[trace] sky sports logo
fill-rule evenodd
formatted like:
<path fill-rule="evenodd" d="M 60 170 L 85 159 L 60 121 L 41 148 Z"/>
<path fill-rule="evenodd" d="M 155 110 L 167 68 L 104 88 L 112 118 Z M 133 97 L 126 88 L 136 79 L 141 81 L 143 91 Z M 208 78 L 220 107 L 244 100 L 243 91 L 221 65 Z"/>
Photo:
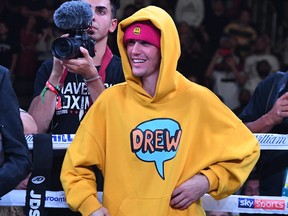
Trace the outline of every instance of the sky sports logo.
<path fill-rule="evenodd" d="M 261 199 L 243 198 L 238 198 L 238 207 L 241 208 L 251 208 L 258 209 L 275 210 L 285 210 L 285 200 L 267 200 Z"/>

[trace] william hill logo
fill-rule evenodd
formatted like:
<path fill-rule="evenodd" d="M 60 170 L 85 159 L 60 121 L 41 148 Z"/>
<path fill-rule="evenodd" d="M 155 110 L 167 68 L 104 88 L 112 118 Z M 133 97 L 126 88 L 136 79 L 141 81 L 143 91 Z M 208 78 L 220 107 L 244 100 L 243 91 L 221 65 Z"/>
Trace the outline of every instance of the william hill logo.
<path fill-rule="evenodd" d="M 262 199 L 244 198 L 238 198 L 238 207 L 241 208 L 251 208 L 258 209 L 275 210 L 285 210 L 285 200 L 266 200 Z"/>

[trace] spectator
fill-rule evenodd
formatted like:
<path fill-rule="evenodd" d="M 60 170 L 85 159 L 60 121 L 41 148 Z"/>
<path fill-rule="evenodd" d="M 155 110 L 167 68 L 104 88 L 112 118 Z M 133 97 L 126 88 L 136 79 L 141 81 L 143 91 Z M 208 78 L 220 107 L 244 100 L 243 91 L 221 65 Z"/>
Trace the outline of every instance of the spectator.
<path fill-rule="evenodd" d="M 21 109 L 20 110 L 20 116 L 23 126 L 23 131 L 25 135 L 32 134 L 36 134 L 37 132 L 37 128 L 36 124 L 34 120 L 25 110 Z M 7 216 L 25 216 L 24 209 L 23 207 L 19 206 L 0 206 L 0 215 Z M 30 177 L 30 173 L 26 178 L 19 183 L 15 189 L 23 190 L 27 189 L 27 187 L 28 181 Z"/>
<path fill-rule="evenodd" d="M 165 10 L 155 6 L 148 6 L 138 11 L 128 18 L 119 23 L 117 39 L 125 77 L 127 82 L 106 90 L 95 102 L 81 123 L 73 141 L 67 150 L 61 173 L 61 179 L 69 207 L 75 211 L 79 211 L 84 215 L 155 215 L 160 216 L 179 215 L 206 215 L 201 206 L 200 198 L 207 192 L 217 200 L 233 194 L 244 182 L 253 168 L 259 156 L 259 145 L 257 139 L 237 117 L 209 90 L 184 78 L 176 69 L 180 51 L 179 36 L 173 20 Z M 96 177 L 91 168 L 96 165 L 103 171 L 105 181 L 103 195 L 103 207 L 97 199 L 96 184 Z"/>
<path fill-rule="evenodd" d="M 288 126 L 286 118 L 288 117 L 288 106 L 287 102 L 288 98 L 287 88 L 288 74 L 285 72 L 274 72 L 258 84 L 248 104 L 239 116 L 249 129 L 254 133 L 266 133 L 287 134 Z M 274 150 L 261 151 L 261 155 L 257 167 L 260 181 L 259 192 L 260 196 L 281 196 L 284 183 L 287 173 L 288 162 L 287 157 L 288 157 L 287 150 L 276 151 Z"/>
<path fill-rule="evenodd" d="M 239 106 L 234 109 L 233 108 L 233 112 L 238 116 L 241 113 L 248 103 L 251 97 L 251 95 L 250 91 L 244 88 L 243 87 L 240 91 L 238 99 L 239 101 Z"/>
<path fill-rule="evenodd" d="M 254 44 L 253 45 L 253 50 L 251 54 L 247 56 L 244 62 L 244 71 L 247 75 L 249 78 L 254 84 L 245 88 L 249 89 L 252 94 L 257 84 L 259 83 L 259 79 L 263 79 L 265 76 L 261 75 L 261 78 L 259 75 L 259 71 L 257 71 L 257 64 L 262 61 L 267 61 L 268 65 L 266 65 L 266 68 L 270 66 L 269 70 L 269 74 L 270 73 L 280 70 L 280 63 L 278 59 L 275 55 L 271 53 L 271 48 L 270 39 L 268 35 L 267 34 L 263 34 L 259 36 L 258 36 Z M 253 81 L 255 81 L 255 79 L 258 80 L 258 83 Z M 246 85 L 250 85 L 249 83 Z"/>
<path fill-rule="evenodd" d="M 200 39 L 198 37 L 199 34 L 196 33 L 196 30 L 193 30 L 186 22 L 182 22 L 177 25 L 180 39 L 181 51 L 181 55 L 178 62 L 177 70 L 181 72 L 185 77 L 198 83 L 202 84 L 204 79 L 204 74 L 203 72 L 205 69 L 206 56 Z"/>
<path fill-rule="evenodd" d="M 0 20 L 1 20 L 6 24 L 8 29 L 9 29 L 10 33 L 9 37 L 11 37 L 11 40 L 19 41 L 19 32 L 22 22 L 23 18 L 20 12 L 20 8 L 19 3 L 23 1 L 17 0 L 1 0 L 0 3 Z"/>
<path fill-rule="evenodd" d="M 175 17 L 175 11 L 176 5 L 178 2 L 178 0 L 168 0 L 170 1 L 164 0 L 151 0 L 151 4 L 149 5 L 153 5 L 161 8 L 165 10 L 171 17 Z M 181 22 L 185 22 L 183 19 Z"/>
<path fill-rule="evenodd" d="M 69 134 L 75 134 L 78 127 L 81 121 L 92 104 L 105 89 L 120 82 L 124 81 L 120 58 L 112 53 L 107 44 L 108 34 L 116 29 L 118 22 L 116 18 L 116 14 L 120 3 L 116 0 L 85 0 L 78 2 L 88 6 L 84 3 L 90 4 L 93 11 L 93 18 L 91 31 L 89 31 L 89 36 L 96 40 L 95 49 L 96 55 L 92 58 L 83 46 L 80 50 L 84 57 L 73 59 L 60 60 L 55 58 L 46 61 L 42 64 L 37 72 L 34 87 L 34 97 L 28 111 L 34 118 L 38 128 L 38 133 Z M 65 154 L 65 150 L 58 150 L 54 152 L 52 169 L 51 186 L 48 190 L 63 190 L 61 184 L 59 176 L 63 159 Z M 47 215 L 69 215 L 74 214 L 66 209 L 56 209 L 50 208 Z M 102 183 L 99 179 L 98 189 L 102 191 Z M 97 170 L 97 174 L 101 177 L 101 172 Z M 61 101 L 58 99 L 62 97 Z"/>
<path fill-rule="evenodd" d="M 36 24 L 37 20 L 36 20 L 35 16 L 31 15 L 25 19 L 25 24 L 21 27 L 20 32 L 20 40 L 21 50 L 19 54 L 19 57 L 17 73 L 15 75 L 15 79 L 13 85 L 19 101 L 20 105 L 23 109 L 27 110 L 30 104 L 32 96 L 33 90 L 33 83 L 37 67 L 37 53 L 35 48 L 39 38 L 36 29 Z"/>
<path fill-rule="evenodd" d="M 240 193 L 241 195 L 252 196 L 259 196 L 259 184 L 260 180 L 258 175 L 256 171 L 252 171 L 249 176 L 242 188 Z M 243 213 L 239 213 L 239 216 L 247 216 L 251 215 L 258 216 L 262 214 L 258 214 L 252 213 L 254 214 Z"/>
<path fill-rule="evenodd" d="M 36 24 L 37 20 L 36 20 L 35 16 L 31 15 L 27 18 L 25 25 L 20 29 L 20 43 L 22 48 L 19 57 L 19 67 L 18 76 L 22 78 L 23 77 L 33 78 L 34 77 L 37 66 L 37 55 L 35 47 L 39 39 L 38 36 L 36 29 Z M 26 63 L 29 62 L 29 64 Z"/>
<path fill-rule="evenodd" d="M 254 196 L 259 196 L 259 177 L 255 170 L 252 172 L 251 172 L 249 176 L 243 186 L 241 190 L 241 195 Z"/>
<path fill-rule="evenodd" d="M 37 53 L 37 65 L 40 67 L 42 63 L 46 60 L 50 59 L 53 57 L 51 51 L 52 43 L 53 43 L 55 39 L 59 37 L 61 33 L 60 33 L 59 29 L 57 29 L 53 23 L 46 23 L 44 27 L 42 29 L 40 34 L 39 35 L 39 40 L 37 43 L 35 48 Z"/>
<path fill-rule="evenodd" d="M 2 97 L 1 98 L 2 102 L 1 109 L 0 125 L 1 139 L 0 162 L 1 166 L 0 173 L 0 197 L 4 195 L 15 188 L 20 182 L 28 176 L 32 169 L 32 162 L 30 156 L 29 151 L 24 135 L 23 130 L 23 126 L 20 118 L 19 105 L 16 96 L 12 87 L 9 74 L 9 70 L 1 66 L 0 67 L 0 77 L 1 75 L 0 89 Z"/>
<path fill-rule="evenodd" d="M 239 102 L 238 98 L 240 90 L 247 80 L 247 76 L 243 73 L 241 69 L 240 60 L 234 52 L 234 47 L 233 38 L 226 37 L 221 38 L 220 47 L 215 53 L 210 63 L 209 64 L 205 74 L 206 80 L 205 85 L 211 89 L 212 89 L 214 93 L 218 95 L 222 98 L 224 103 L 232 110 L 239 106 Z"/>
<path fill-rule="evenodd" d="M 55 9 L 44 0 L 45 1 L 26 0 L 25 2 L 17 0 L 15 1 L 19 1 L 17 5 L 21 5 L 20 10 L 22 16 L 26 18 L 28 18 L 31 16 L 35 17 L 35 18 L 37 21 L 37 23 L 43 23 L 43 21 L 50 22 L 54 21 L 53 20 L 53 13 Z M 52 1 L 55 3 L 56 6 L 56 1 Z"/>
<path fill-rule="evenodd" d="M 138 10 L 137 6 L 134 4 L 129 4 L 124 7 L 122 16 L 120 20 L 126 19 L 128 17 L 134 13 Z"/>
<path fill-rule="evenodd" d="M 252 44 L 253 44 L 257 37 L 257 31 L 254 27 L 251 22 L 251 12 L 250 8 L 243 8 L 241 11 L 239 16 L 237 20 L 235 22 L 234 20 L 229 23 L 224 29 L 224 33 L 229 36 L 234 35 L 237 39 L 237 46 L 235 52 L 235 53 L 243 59 L 245 59 L 247 55 L 249 55 L 251 51 Z"/>
<path fill-rule="evenodd" d="M 124 15 L 124 10 L 126 6 L 130 4 L 133 5 L 137 8 L 137 10 L 144 6 L 146 6 L 150 4 L 152 0 L 121 0 L 121 4 L 118 12 L 119 14 L 120 19 L 118 20 L 122 20 L 121 19 Z"/>
<path fill-rule="evenodd" d="M 220 41 L 223 35 L 224 29 L 228 24 L 230 20 L 231 19 L 227 18 L 225 7 L 224 0 L 217 0 L 211 1 L 209 0 L 205 2 L 209 3 L 209 8 L 207 4 L 207 12 L 205 12 L 205 16 L 202 25 L 202 27 L 207 34 L 207 40 L 210 45 L 209 53 L 213 53 L 218 49 Z"/>
<path fill-rule="evenodd" d="M 267 60 L 262 60 L 257 63 L 256 68 L 257 75 L 255 76 L 250 76 L 246 82 L 244 86 L 244 88 L 250 91 L 250 94 L 254 94 L 253 93 L 258 84 L 268 76 L 271 72 L 271 66 Z M 249 76 L 248 73 L 247 76 Z"/>
<path fill-rule="evenodd" d="M 20 49 L 20 44 L 15 40 L 11 37 L 8 26 L 5 22 L 0 20 L 0 64 L 5 67 L 9 69 L 11 78 L 13 80 L 16 71 Z"/>
<path fill-rule="evenodd" d="M 226 12 L 229 19 L 234 20 L 239 18 L 239 13 L 241 13 L 242 9 L 246 7 L 247 6 L 247 2 L 242 0 L 225 0 L 225 5 L 227 12 Z"/>
<path fill-rule="evenodd" d="M 193 27 L 197 29 L 202 24 L 205 14 L 205 8 L 204 1 L 202 0 L 178 0 L 176 4 L 175 13 L 175 19 L 177 23 L 186 22 L 191 27 Z"/>

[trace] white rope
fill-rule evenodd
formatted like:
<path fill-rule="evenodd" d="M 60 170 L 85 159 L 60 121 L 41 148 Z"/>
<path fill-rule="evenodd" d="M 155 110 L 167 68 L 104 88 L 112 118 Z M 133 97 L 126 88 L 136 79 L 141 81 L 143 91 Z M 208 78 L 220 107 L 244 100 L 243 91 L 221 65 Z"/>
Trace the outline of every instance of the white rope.
<path fill-rule="evenodd" d="M 275 196 L 271 197 L 267 196 L 250 196 L 232 195 L 224 199 L 217 201 L 213 199 L 210 195 L 206 194 L 201 199 L 203 208 L 208 211 L 214 210 L 237 213 L 251 213 L 280 214 L 288 214 L 288 197 L 279 197 Z M 261 150 L 288 150 L 288 135 L 284 134 L 272 134 L 256 133 L 254 135 L 259 141 Z M 13 190 L 1 198 L 0 199 L 0 206 L 25 206 L 26 190 Z M 46 191 L 46 196 L 45 207 L 50 208 L 68 208 L 66 201 L 64 191 Z M 75 134 L 53 134 L 52 136 L 53 150 L 67 149 L 74 138 Z M 33 149 L 33 135 L 25 135 L 29 149 Z M 102 201 L 102 192 L 98 192 L 98 197 L 101 203 Z"/>
<path fill-rule="evenodd" d="M 284 134 L 270 134 L 258 133 L 254 133 L 255 136 L 258 140 L 260 144 L 261 150 L 288 150 L 288 135 Z M 67 149 L 69 145 L 72 141 L 74 138 L 75 134 L 53 134 L 52 137 L 53 148 L 54 150 Z M 29 149 L 33 149 L 33 136 L 31 135 L 25 135 L 26 139 Z"/>
<path fill-rule="evenodd" d="M 274 197 L 252 196 L 244 196 L 232 195 L 224 199 L 217 201 L 213 199 L 210 195 L 206 194 L 201 198 L 203 208 L 208 211 L 214 210 L 237 213 L 255 213 L 278 214 L 288 214 L 287 205 L 288 201 L 288 197 Z M 0 206 L 25 206 L 25 202 L 26 190 L 14 190 L 3 196 L 0 200 Z M 45 207 L 50 208 L 68 208 L 66 202 L 65 195 L 63 191 L 46 191 Z M 102 203 L 102 192 L 98 192 L 98 198 Z"/>
<path fill-rule="evenodd" d="M 56 150 L 67 149 L 71 142 L 73 141 L 75 134 L 52 134 L 52 138 L 53 150 Z M 29 149 L 33 149 L 33 135 L 25 135 L 25 136 Z"/>

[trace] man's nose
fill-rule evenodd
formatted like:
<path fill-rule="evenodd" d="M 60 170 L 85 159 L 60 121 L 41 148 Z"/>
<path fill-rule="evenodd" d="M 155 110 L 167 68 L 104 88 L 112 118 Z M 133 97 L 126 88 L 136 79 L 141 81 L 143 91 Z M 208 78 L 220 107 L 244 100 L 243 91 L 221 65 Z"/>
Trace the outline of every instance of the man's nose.
<path fill-rule="evenodd" d="M 141 44 L 139 42 L 135 42 L 132 49 L 132 53 L 137 54 L 141 52 Z"/>

